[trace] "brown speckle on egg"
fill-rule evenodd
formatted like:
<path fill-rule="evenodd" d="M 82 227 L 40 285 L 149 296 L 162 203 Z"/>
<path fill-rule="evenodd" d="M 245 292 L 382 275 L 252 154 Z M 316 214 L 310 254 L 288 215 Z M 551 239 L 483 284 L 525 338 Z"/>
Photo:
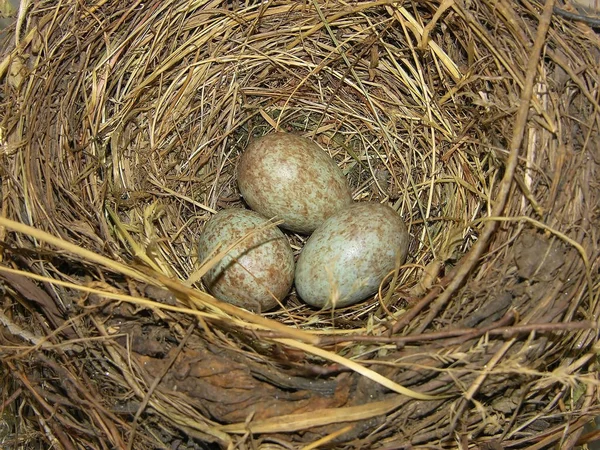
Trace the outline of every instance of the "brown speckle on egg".
<path fill-rule="evenodd" d="M 282 227 L 300 233 L 311 233 L 329 216 L 352 203 L 352 196 L 345 177 L 334 161 L 313 141 L 292 133 L 272 133 L 252 141 L 241 157 L 238 167 L 238 185 L 246 203 L 254 210 L 266 217 L 284 219 Z"/>
<path fill-rule="evenodd" d="M 294 267 L 293 252 L 287 239 L 277 227 L 271 227 L 254 233 L 235 247 L 204 275 L 203 281 L 210 292 L 219 299 L 256 312 L 267 311 L 275 307 L 286 297 L 293 283 Z M 218 213 L 207 223 L 199 240 L 198 252 L 200 261 L 204 262 L 218 247 L 220 251 L 229 247 L 239 239 L 260 228 L 267 223 L 267 219 L 255 212 L 242 209 L 232 208 Z"/>

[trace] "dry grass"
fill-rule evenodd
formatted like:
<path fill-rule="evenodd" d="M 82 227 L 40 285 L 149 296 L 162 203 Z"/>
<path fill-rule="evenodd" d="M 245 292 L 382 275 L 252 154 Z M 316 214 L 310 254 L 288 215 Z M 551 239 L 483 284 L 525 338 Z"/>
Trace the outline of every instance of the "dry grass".
<path fill-rule="evenodd" d="M 3 445 L 75 448 L 382 448 L 488 446 L 540 448 L 551 445 L 575 446 L 585 423 L 598 411 L 597 343 L 599 303 L 599 134 L 600 39 L 587 25 L 551 15 L 554 2 L 454 1 L 259 2 L 219 1 L 41 1 L 22 11 L 2 49 L 1 158 L 0 277 L 4 280 L 0 335 Z M 293 130 L 315 139 L 346 173 L 356 201 L 379 201 L 394 206 L 409 224 L 412 240 L 409 259 L 391 285 L 365 303 L 333 312 L 311 310 L 292 293 L 282 309 L 261 317 L 211 298 L 198 280 L 225 249 L 203 266 L 196 258 L 195 241 L 214 211 L 242 205 L 235 179 L 236 161 L 250 139 L 275 130 Z M 294 249 L 299 253 L 306 237 L 288 234 Z"/>

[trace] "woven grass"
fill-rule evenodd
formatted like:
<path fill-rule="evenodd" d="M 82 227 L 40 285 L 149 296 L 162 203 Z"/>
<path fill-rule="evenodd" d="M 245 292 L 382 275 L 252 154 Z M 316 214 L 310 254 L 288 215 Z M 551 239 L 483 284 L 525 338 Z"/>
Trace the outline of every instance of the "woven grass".
<path fill-rule="evenodd" d="M 1 158 L 0 277 L 3 281 L 1 318 L 1 442 L 4 448 L 260 448 L 265 449 L 316 448 L 570 448 L 594 438 L 581 433 L 598 411 L 599 213 L 600 117 L 600 38 L 588 25 L 553 15 L 554 1 L 353 1 L 81 1 L 39 1 L 22 9 L 2 47 Z M 332 312 L 308 308 L 292 292 L 282 309 L 259 317 L 207 295 L 199 280 L 209 265 L 196 261 L 196 243 L 205 223 L 216 210 L 243 205 L 235 180 L 236 161 L 250 139 L 275 130 L 296 131 L 314 139 L 344 169 L 357 201 L 378 201 L 394 206 L 410 226 L 410 260 L 377 295 L 362 304 Z M 297 254 L 307 237 L 288 234 Z"/>

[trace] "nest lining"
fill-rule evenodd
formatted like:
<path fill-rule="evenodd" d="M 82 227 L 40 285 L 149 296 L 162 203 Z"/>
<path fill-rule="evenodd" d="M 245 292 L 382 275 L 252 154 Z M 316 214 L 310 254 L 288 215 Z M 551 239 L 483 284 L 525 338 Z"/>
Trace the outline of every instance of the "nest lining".
<path fill-rule="evenodd" d="M 598 99 L 599 38 L 586 26 L 543 14 L 544 5 L 526 1 L 514 5 L 480 1 L 468 5 L 432 2 L 280 3 L 195 2 L 67 3 L 40 2 L 28 9 L 3 47 L 2 265 L 0 275 L 5 282 L 5 306 L 2 313 L 4 419 L 12 442 L 53 442 L 66 448 L 175 446 L 182 448 L 321 445 L 351 448 L 466 445 L 520 447 L 558 442 L 573 446 L 596 408 L 597 231 Z M 396 281 L 368 302 L 332 313 L 312 310 L 291 294 L 282 310 L 260 317 L 217 302 L 202 291 L 194 245 L 205 222 L 215 210 L 243 205 L 235 181 L 236 158 L 252 138 L 274 130 L 297 131 L 316 140 L 335 159 L 349 179 L 356 201 L 381 201 L 394 206 L 411 227 L 411 259 Z M 306 238 L 288 235 L 298 252 Z"/>

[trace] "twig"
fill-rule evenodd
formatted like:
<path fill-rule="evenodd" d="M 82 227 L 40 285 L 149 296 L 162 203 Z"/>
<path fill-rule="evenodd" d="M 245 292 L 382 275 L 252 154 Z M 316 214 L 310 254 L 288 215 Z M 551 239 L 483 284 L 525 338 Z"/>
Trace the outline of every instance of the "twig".
<path fill-rule="evenodd" d="M 568 19 L 583 22 L 593 27 L 600 27 L 600 19 L 585 15 L 569 12 L 557 7 L 553 8 L 554 13 Z"/>
<path fill-rule="evenodd" d="M 525 83 L 521 96 L 521 102 L 515 120 L 515 125 L 510 145 L 510 151 L 505 170 L 495 201 L 492 216 L 501 216 L 506 206 L 515 171 L 518 164 L 519 151 L 523 141 L 526 125 L 528 121 L 528 113 L 533 92 L 533 87 L 537 70 L 537 66 L 548 29 L 550 25 L 554 0 L 549 0 L 540 19 L 538 31 L 528 62 Z M 422 332 L 433 320 L 455 292 L 464 282 L 468 275 L 475 266 L 486 249 L 492 236 L 498 227 L 498 223 L 492 222 L 486 225 L 477 241 L 468 253 L 461 259 L 461 263 L 456 269 L 456 274 L 450 282 L 448 286 L 433 303 L 429 312 L 417 330 L 418 333 Z"/>
<path fill-rule="evenodd" d="M 510 442 L 510 444 L 505 446 L 505 448 L 527 448 L 531 450 L 540 450 L 550 448 L 552 448 L 552 444 L 556 441 L 560 440 L 564 435 L 566 426 L 569 431 L 573 432 L 585 426 L 592 418 L 592 416 L 583 416 L 577 420 L 564 424 L 559 425 L 533 436 Z M 521 446 L 524 444 L 529 444 L 525 447 Z M 531 445 L 532 442 L 536 442 L 536 444 Z"/>
<path fill-rule="evenodd" d="M 0 406 L 0 413 L 2 413 L 7 406 L 11 404 L 14 400 L 20 396 L 22 392 L 22 388 L 19 387 L 16 391 L 5 400 Z"/>
<path fill-rule="evenodd" d="M 421 334 L 412 334 L 405 336 L 371 336 L 363 335 L 355 336 L 351 335 L 345 336 L 325 336 L 321 337 L 320 343 L 324 346 L 350 342 L 363 342 L 404 344 L 414 342 L 422 342 L 440 340 L 444 340 L 454 337 L 461 337 L 465 340 L 472 339 L 487 334 L 494 336 L 510 337 L 521 334 L 528 334 L 532 332 L 541 333 L 556 333 L 564 331 L 585 330 L 598 330 L 598 324 L 593 321 L 567 322 L 565 323 L 538 323 L 508 326 L 505 325 L 507 320 L 514 320 L 514 312 L 510 312 L 497 322 L 487 327 L 481 328 L 468 328 L 454 329 Z M 256 335 L 263 336 L 259 331 Z M 268 337 L 275 337 L 270 335 Z"/>
<path fill-rule="evenodd" d="M 417 334 L 412 334 L 404 336 L 325 336 L 320 338 L 323 345 L 331 345 L 346 342 L 369 342 L 394 343 L 397 345 L 413 342 L 422 342 L 440 340 L 444 340 L 449 338 L 458 336 L 472 338 L 491 332 L 498 326 L 506 326 L 507 320 L 512 321 L 515 317 L 514 312 L 510 311 L 499 321 L 485 328 L 465 328 L 445 330 L 436 332 Z"/>
<path fill-rule="evenodd" d="M 48 341 L 48 336 L 40 337 L 35 335 L 29 331 L 22 328 L 11 320 L 0 310 L 0 324 L 6 327 L 13 336 L 17 336 L 26 341 L 29 342 L 35 346 L 47 350 L 59 347 L 66 351 L 71 351 L 80 352 L 84 349 L 79 345 L 66 343 L 54 344 Z"/>
<path fill-rule="evenodd" d="M 410 323 L 413 319 L 435 299 L 442 290 L 444 286 L 448 285 L 456 273 L 456 267 L 450 274 L 442 279 L 439 284 L 433 287 L 429 293 L 414 305 L 394 323 L 390 330 L 390 334 L 395 334 Z"/>
<path fill-rule="evenodd" d="M 517 114 L 516 121 L 510 148 L 510 154 L 507 162 L 506 171 L 501 183 L 496 205 L 492 216 L 501 216 L 505 207 L 513 177 L 518 161 L 518 155 L 524 135 L 530 103 L 533 92 L 533 87 L 542 48 L 545 43 L 553 12 L 554 0 L 547 0 L 540 20 L 533 47 L 527 65 L 525 84 L 521 97 L 521 103 Z M 426 326 L 434 318 L 456 288 L 457 289 L 480 257 L 497 227 L 496 222 L 487 224 L 480 238 L 467 256 L 469 257 L 465 266 L 461 264 L 459 272 L 460 276 L 454 279 L 448 288 L 440 297 L 433 306 L 425 322 Z M 451 423 L 451 432 L 449 438 L 453 433 L 467 405 L 472 399 L 483 383 L 489 373 L 515 341 L 514 337 L 500 348 L 465 394 L 464 399 Z"/>

